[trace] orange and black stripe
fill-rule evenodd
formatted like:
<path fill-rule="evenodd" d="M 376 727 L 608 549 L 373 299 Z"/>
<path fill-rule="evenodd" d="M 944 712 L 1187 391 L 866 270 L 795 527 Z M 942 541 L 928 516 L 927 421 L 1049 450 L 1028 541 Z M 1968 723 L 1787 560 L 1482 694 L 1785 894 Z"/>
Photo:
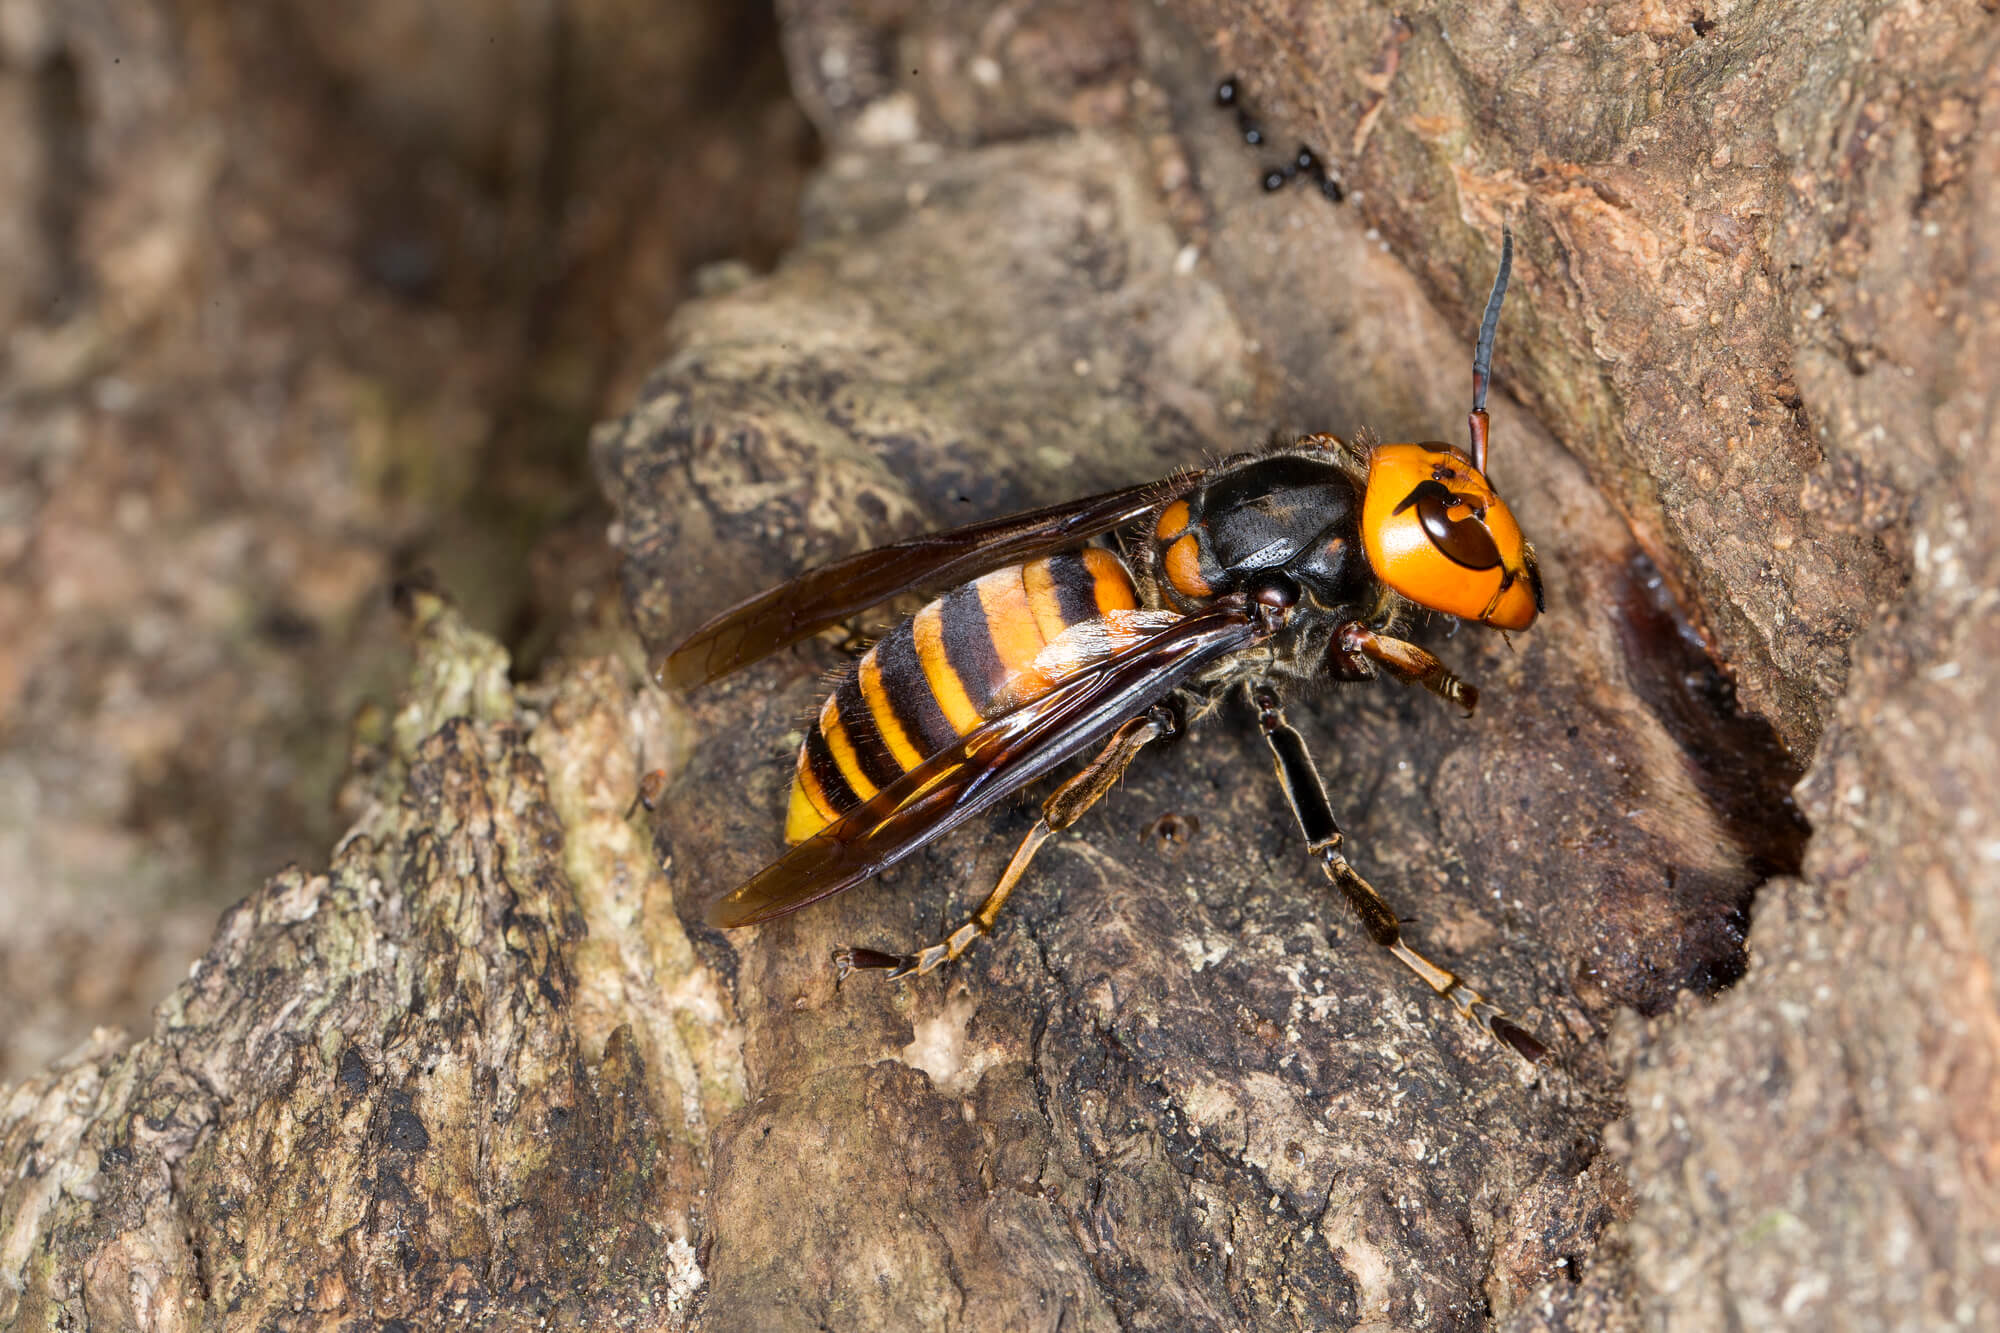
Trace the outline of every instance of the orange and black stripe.
<path fill-rule="evenodd" d="M 1089 548 L 994 571 L 947 593 L 892 630 L 860 659 L 825 701 L 800 750 L 786 827 L 787 841 L 802 841 L 986 721 L 1051 689 L 1059 680 L 1038 676 L 1037 658 L 1049 643 L 1073 627 L 1138 607 L 1134 581 L 1120 560 L 1108 550 Z M 1092 638 L 1092 653 L 1109 654 L 1131 636 L 1114 632 Z M 1090 658 L 1068 658 L 1070 671 Z"/>

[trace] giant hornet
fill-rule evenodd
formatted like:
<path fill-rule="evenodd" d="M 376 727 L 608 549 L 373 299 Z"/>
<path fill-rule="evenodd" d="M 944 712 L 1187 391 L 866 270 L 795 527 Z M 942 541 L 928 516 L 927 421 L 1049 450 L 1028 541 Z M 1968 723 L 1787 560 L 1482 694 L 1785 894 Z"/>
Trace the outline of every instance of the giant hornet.
<path fill-rule="evenodd" d="M 1512 260 L 1508 233 L 1476 345 L 1469 450 L 1438 443 L 1347 443 L 1315 433 L 1271 453 L 1232 456 L 1211 468 L 879 547 L 808 571 L 709 620 L 656 666 L 661 682 L 689 690 L 908 591 L 951 587 L 860 655 L 823 704 L 800 749 L 784 831 L 791 850 L 719 901 L 709 919 L 724 928 L 771 921 L 871 877 L 1095 745 L 1097 755 L 1051 794 L 994 888 L 967 922 L 914 955 L 844 948 L 833 957 L 840 977 L 868 968 L 907 978 L 955 959 L 991 928 L 1039 847 L 1104 796 L 1143 748 L 1180 730 L 1183 699 L 1245 691 L 1310 854 L 1378 943 L 1466 1018 L 1531 1062 L 1544 1058 L 1543 1044 L 1458 976 L 1420 956 L 1402 940 L 1397 914 L 1349 862 L 1321 776 L 1281 705 L 1278 683 L 1369 679 L 1380 669 L 1472 711 L 1478 695 L 1430 653 L 1389 633 L 1410 605 L 1505 630 L 1526 630 L 1544 606 L 1536 561 L 1512 513 L 1487 480 L 1487 391 L 1495 330 Z M 1125 555 L 1092 539 L 1123 535 Z"/>

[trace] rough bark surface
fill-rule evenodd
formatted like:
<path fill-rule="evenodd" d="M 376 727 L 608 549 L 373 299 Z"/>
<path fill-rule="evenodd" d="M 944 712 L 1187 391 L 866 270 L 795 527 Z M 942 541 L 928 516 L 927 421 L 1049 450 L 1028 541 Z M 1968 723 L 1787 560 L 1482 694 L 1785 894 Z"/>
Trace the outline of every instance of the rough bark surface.
<path fill-rule="evenodd" d="M 350 833 L 323 874 L 284 874 L 238 907 L 149 1036 L 125 1049 L 109 1036 L 7 1094 L 0 1129 L 0 1321 L 113 1327 L 344 1326 L 358 1320 L 740 1328 L 1451 1328 L 1980 1327 L 2000 1321 L 2000 1036 L 1994 527 L 1996 31 L 1976 7 L 1438 8 L 797 3 L 785 15 L 796 82 L 836 153 L 808 199 L 805 243 L 776 271 L 684 307 L 669 358 L 594 446 L 639 635 L 651 647 L 806 563 L 909 532 L 1142 479 L 1304 427 L 1457 439 L 1472 330 L 1505 219 L 1522 250 L 1500 346 L 1494 473 L 1542 554 L 1551 614 L 1513 642 L 1469 631 L 1431 643 L 1485 693 L 1474 720 L 1386 683 L 1296 700 L 1359 862 L 1409 916 L 1418 946 L 1471 975 L 1556 1045 L 1558 1064 L 1530 1076 L 1376 954 L 1316 884 L 1245 719 L 1221 708 L 1045 852 L 997 934 L 956 967 L 906 985 L 832 981 L 829 949 L 924 942 L 984 893 L 1032 816 L 1003 810 L 833 902 L 750 933 L 699 926 L 705 905 L 772 856 L 794 749 L 840 649 L 814 641 L 677 701 L 615 659 L 570 663 L 517 690 L 500 656 L 431 597 L 409 600 L 420 666 L 403 704 L 357 746 Z M 1339 170 L 1349 201 L 1258 188 L 1259 169 L 1303 138 Z M 1229 71 L 1272 143 L 1254 152 L 1210 90 Z M 673 770 L 656 822 L 625 808 L 640 771 Z M 1166 814 L 1199 818 L 1185 844 L 1154 834 Z"/>
<path fill-rule="evenodd" d="M 328 799 L 346 758 L 345 725 L 360 701 L 391 697 L 406 666 L 385 591 L 392 575 L 429 567 L 476 623 L 506 627 L 531 669 L 552 618 L 593 595 L 615 623 L 615 580 L 582 444 L 591 422 L 630 403 L 631 387 L 660 354 L 661 319 L 696 265 L 724 254 L 767 259 L 790 236 L 809 129 L 785 100 L 776 51 L 742 64 L 738 29 L 757 25 L 734 0 L 675 0 L 669 24 L 654 5 L 522 6 L 498 0 L 413 8 L 399 0 L 238 5 L 225 0 L 8 0 L 0 9 L 0 747 L 0 1081 L 37 1071 L 102 1023 L 135 1027 L 184 974 L 222 910 L 275 865 L 322 858 L 344 821 Z M 570 520 L 569 559 L 554 572 L 521 556 L 527 537 Z"/>

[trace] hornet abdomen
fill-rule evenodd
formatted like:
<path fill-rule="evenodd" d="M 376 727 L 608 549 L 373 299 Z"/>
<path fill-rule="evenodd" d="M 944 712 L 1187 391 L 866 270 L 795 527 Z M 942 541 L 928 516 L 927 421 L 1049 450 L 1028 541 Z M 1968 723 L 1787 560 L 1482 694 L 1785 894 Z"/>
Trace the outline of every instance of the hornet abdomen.
<path fill-rule="evenodd" d="M 888 633 L 856 662 L 825 701 L 800 750 L 785 829 L 788 843 L 804 841 L 978 726 L 1046 693 L 1063 681 L 1172 623 L 1175 614 L 1141 611 L 1133 579 L 1121 560 L 1109 550 L 1092 547 L 1001 568 L 938 597 Z"/>

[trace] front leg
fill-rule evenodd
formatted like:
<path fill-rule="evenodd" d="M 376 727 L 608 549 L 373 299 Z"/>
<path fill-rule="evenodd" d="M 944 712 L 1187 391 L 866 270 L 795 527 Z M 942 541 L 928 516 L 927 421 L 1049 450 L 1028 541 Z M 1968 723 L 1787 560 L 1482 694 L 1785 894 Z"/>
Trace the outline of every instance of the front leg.
<path fill-rule="evenodd" d="M 1366 676 L 1366 668 L 1357 660 L 1364 657 L 1378 663 L 1400 680 L 1421 685 L 1432 693 L 1463 708 L 1469 717 L 1476 708 L 1479 696 L 1477 689 L 1454 674 L 1434 655 L 1412 643 L 1381 634 L 1358 622 L 1349 622 L 1341 627 L 1337 643 L 1338 651 L 1346 656 L 1353 674 Z"/>
<path fill-rule="evenodd" d="M 1377 891 L 1349 864 L 1340 849 L 1343 840 L 1318 771 L 1300 734 L 1285 719 L 1276 693 L 1269 685 L 1258 685 L 1250 692 L 1260 727 L 1274 755 L 1278 776 L 1311 852 L 1332 884 L 1340 890 L 1373 941 L 1399 960 L 1471 1022 L 1533 1064 L 1548 1055 L 1544 1044 L 1456 975 L 1422 957 L 1401 941 L 1399 918 Z"/>

